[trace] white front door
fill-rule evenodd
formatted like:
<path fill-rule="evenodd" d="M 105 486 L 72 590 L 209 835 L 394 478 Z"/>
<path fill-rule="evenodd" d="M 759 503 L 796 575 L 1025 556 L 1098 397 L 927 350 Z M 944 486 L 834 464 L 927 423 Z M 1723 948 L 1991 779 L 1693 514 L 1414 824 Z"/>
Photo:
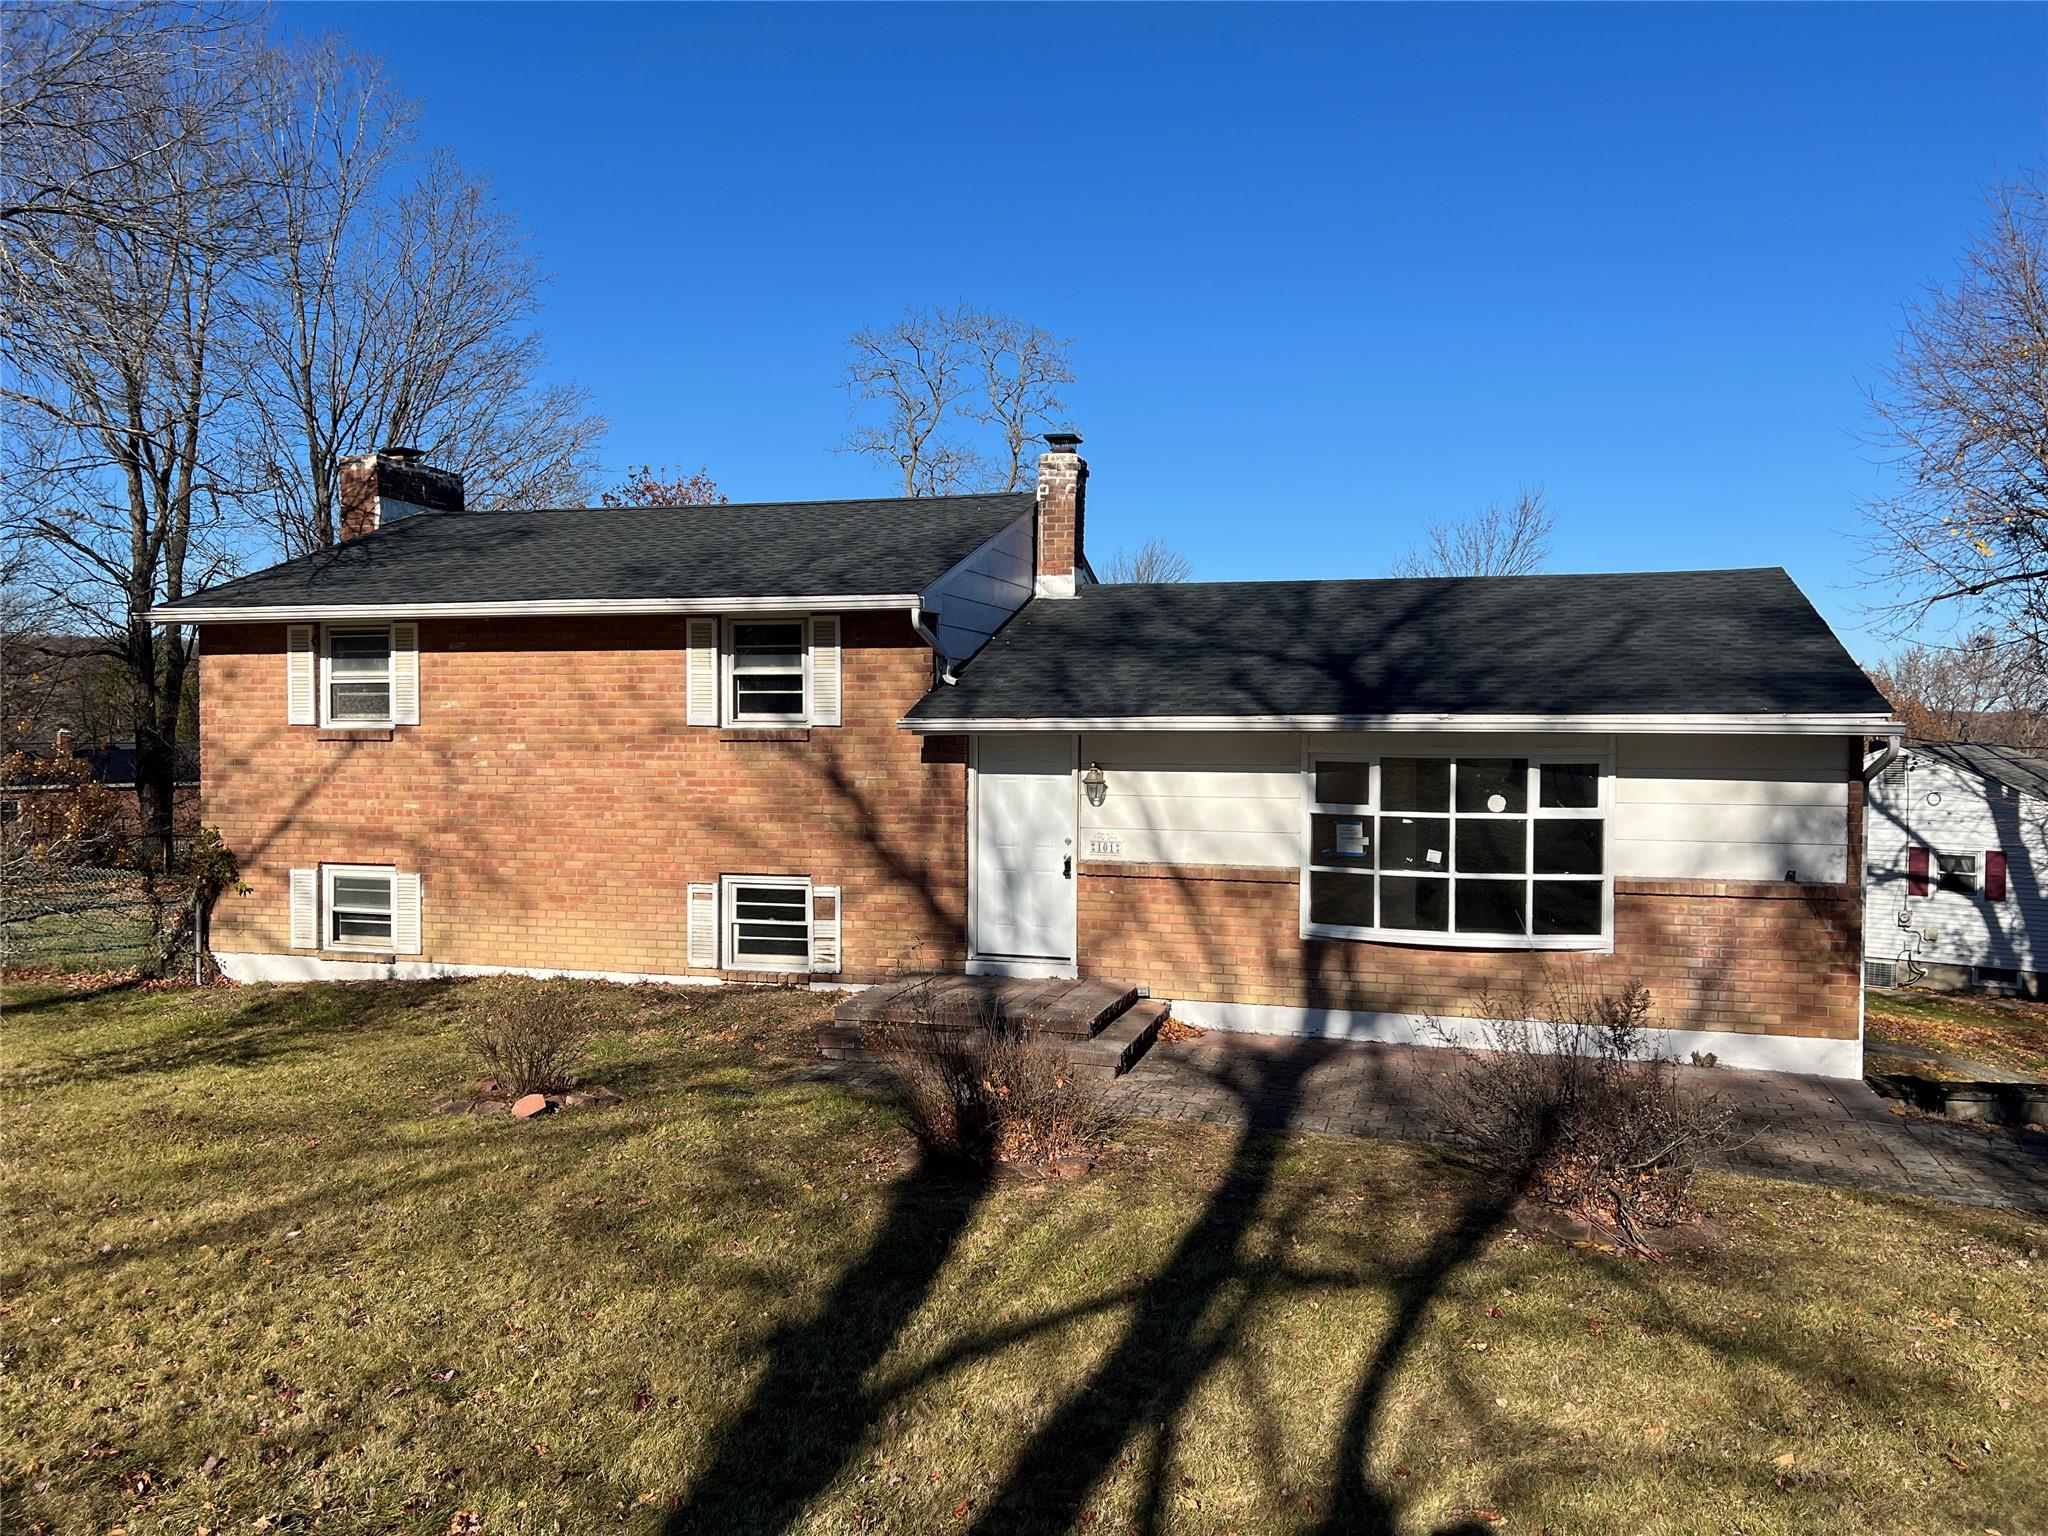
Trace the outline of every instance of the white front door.
<path fill-rule="evenodd" d="M 1064 732 L 980 737 L 975 748 L 976 784 L 972 903 L 972 954 L 983 968 L 1033 974 L 1071 974 L 1075 955 L 1074 851 L 1075 825 L 1074 738 Z"/>

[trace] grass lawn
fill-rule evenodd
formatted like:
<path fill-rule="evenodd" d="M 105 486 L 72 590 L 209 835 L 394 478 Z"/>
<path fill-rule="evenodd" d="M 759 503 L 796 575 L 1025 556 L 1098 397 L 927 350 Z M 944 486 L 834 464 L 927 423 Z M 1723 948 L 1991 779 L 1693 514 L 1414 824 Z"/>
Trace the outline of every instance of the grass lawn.
<path fill-rule="evenodd" d="M 885 1101 L 797 1077 L 823 1000 L 804 994 L 591 988 L 601 1026 L 589 1075 L 629 1101 L 530 1122 L 427 1114 L 429 1100 L 469 1080 L 456 1019 L 500 982 L 151 991 L 79 982 L 11 985 L 4 1034 L 7 1246 L 0 1258 L 0 1527 L 20 1533 L 692 1531 L 1680 1532 L 2043 1530 L 2048 1442 L 2048 1224 L 2011 1214 L 1725 1178 L 1708 1184 L 1712 1237 L 1648 1265 L 1519 1225 L 1472 1174 L 1416 1147 L 1175 1125 L 1130 1125 L 1097 1174 L 1077 1182 L 980 1182 L 919 1162 Z"/>
<path fill-rule="evenodd" d="M 1965 1058 L 2048 1081 L 2048 1004 L 2022 999 L 2005 999 L 1925 992 L 1872 993 L 1866 999 L 1868 1044 L 1878 1052 L 1889 1041 Z M 1922 1066 L 1921 1075 L 1957 1077 L 1959 1073 Z"/>

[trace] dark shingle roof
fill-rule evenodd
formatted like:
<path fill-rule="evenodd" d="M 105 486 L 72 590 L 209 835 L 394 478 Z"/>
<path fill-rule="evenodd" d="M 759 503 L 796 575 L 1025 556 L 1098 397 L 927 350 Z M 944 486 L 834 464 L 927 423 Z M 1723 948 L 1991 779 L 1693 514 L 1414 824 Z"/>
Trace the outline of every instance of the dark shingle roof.
<path fill-rule="evenodd" d="M 1911 748 L 1912 754 L 1929 756 L 2036 797 L 2048 798 L 2048 757 L 2007 746 L 1983 743 L 1939 742 L 1916 742 Z"/>
<path fill-rule="evenodd" d="M 1027 492 L 951 497 L 617 509 L 598 508 L 417 514 L 334 549 L 296 559 L 189 596 L 174 608 L 262 608 L 314 605 L 389 607 L 397 605 L 749 597 L 917 594 L 1011 522 L 1032 510 Z"/>
<path fill-rule="evenodd" d="M 937 687 L 909 713 L 910 722 L 927 730 L 981 719 L 1063 720 L 1420 714 L 1890 714 L 1886 703 L 1784 570 L 1755 569 L 1701 572 L 1090 587 L 1073 599 L 1031 602 L 963 671 L 956 685 Z"/>

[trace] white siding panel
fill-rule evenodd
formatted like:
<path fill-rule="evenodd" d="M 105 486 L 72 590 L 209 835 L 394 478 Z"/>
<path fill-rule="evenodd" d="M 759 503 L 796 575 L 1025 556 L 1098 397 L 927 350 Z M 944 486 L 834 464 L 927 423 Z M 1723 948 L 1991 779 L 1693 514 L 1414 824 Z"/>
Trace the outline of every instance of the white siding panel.
<path fill-rule="evenodd" d="M 1300 862 L 1303 749 L 1397 752 L 1450 745 L 1462 752 L 1612 752 L 1617 766 L 1609 831 L 1616 874 L 1631 877 L 1781 881 L 1792 870 L 1802 882 L 1835 884 L 1846 880 L 1848 746 L 1840 740 L 1505 735 L 1451 738 L 1418 735 L 1132 732 L 1085 734 L 1080 763 L 1100 762 L 1108 785 L 1103 806 L 1081 805 L 1082 853 L 1093 861 L 1220 863 L 1293 868 Z"/>
<path fill-rule="evenodd" d="M 2048 970 L 2048 895 L 2042 881 L 2048 870 L 2048 803 L 1909 750 L 1904 779 L 1882 776 L 1872 786 L 1866 857 L 1866 956 L 1876 959 L 1914 957 L 1927 962 L 2031 971 Z M 1985 852 L 1998 848 L 2008 855 L 2008 897 L 2001 903 L 1938 888 L 1938 870 L 1930 858 L 1929 895 L 1910 897 L 1907 884 L 1907 849 L 1916 844 L 1937 853 L 1976 855 L 1981 886 Z M 1938 805 L 1927 804 L 1930 794 L 1941 797 Z"/>
<path fill-rule="evenodd" d="M 1801 882 L 1838 883 L 1848 880 L 1847 851 L 1849 748 L 1835 738 L 1635 736 L 1617 738 L 1615 795 L 1609 828 L 1616 874 L 1626 877 L 1778 881 L 1794 870 Z"/>
<path fill-rule="evenodd" d="M 1083 735 L 1080 763 L 1100 762 L 1108 785 L 1102 807 L 1081 803 L 1082 851 L 1090 860 L 1293 867 L 1299 863 L 1301 842 L 1300 737 L 1291 734 L 1162 732 Z M 1116 851 L 1102 851 L 1106 839 Z"/>
<path fill-rule="evenodd" d="M 923 607 L 940 615 L 935 631 L 947 659 L 956 665 L 972 656 L 1032 596 L 1032 526 L 1029 514 L 1017 519 L 920 595 Z"/>

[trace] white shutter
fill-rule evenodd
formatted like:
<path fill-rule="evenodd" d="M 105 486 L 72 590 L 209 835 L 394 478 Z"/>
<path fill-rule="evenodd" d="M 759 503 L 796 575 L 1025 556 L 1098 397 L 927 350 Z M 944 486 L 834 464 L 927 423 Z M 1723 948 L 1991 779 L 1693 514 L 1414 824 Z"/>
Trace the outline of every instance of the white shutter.
<path fill-rule="evenodd" d="M 717 619 L 691 617 L 687 622 L 686 724 L 694 726 L 719 724 L 718 681 L 719 668 Z"/>
<path fill-rule="evenodd" d="M 691 884 L 687 893 L 688 963 L 692 968 L 709 969 L 718 966 L 718 886 L 710 884 Z"/>
<path fill-rule="evenodd" d="M 816 886 L 811 893 L 810 970 L 815 973 L 837 973 L 841 968 L 841 901 L 839 887 Z"/>
<path fill-rule="evenodd" d="M 391 632 L 391 656 L 392 719 L 395 725 L 417 725 L 419 721 L 419 670 L 418 625 L 414 623 L 394 623 Z"/>
<path fill-rule="evenodd" d="M 393 949 L 396 953 L 418 955 L 422 950 L 421 877 L 418 873 L 400 873 L 393 875 Z"/>
<path fill-rule="evenodd" d="M 320 924 L 319 903 L 319 873 L 317 869 L 295 869 L 290 870 L 290 946 L 301 949 L 318 949 L 319 945 Z"/>
<path fill-rule="evenodd" d="M 837 616 L 818 616 L 811 619 L 811 665 L 812 699 L 809 723 L 820 726 L 839 726 L 842 718 L 841 683 L 840 620 Z"/>
<path fill-rule="evenodd" d="M 287 629 L 287 679 L 288 723 L 292 725 L 311 725 L 317 723 L 316 698 L 317 661 L 314 625 L 289 625 Z"/>

